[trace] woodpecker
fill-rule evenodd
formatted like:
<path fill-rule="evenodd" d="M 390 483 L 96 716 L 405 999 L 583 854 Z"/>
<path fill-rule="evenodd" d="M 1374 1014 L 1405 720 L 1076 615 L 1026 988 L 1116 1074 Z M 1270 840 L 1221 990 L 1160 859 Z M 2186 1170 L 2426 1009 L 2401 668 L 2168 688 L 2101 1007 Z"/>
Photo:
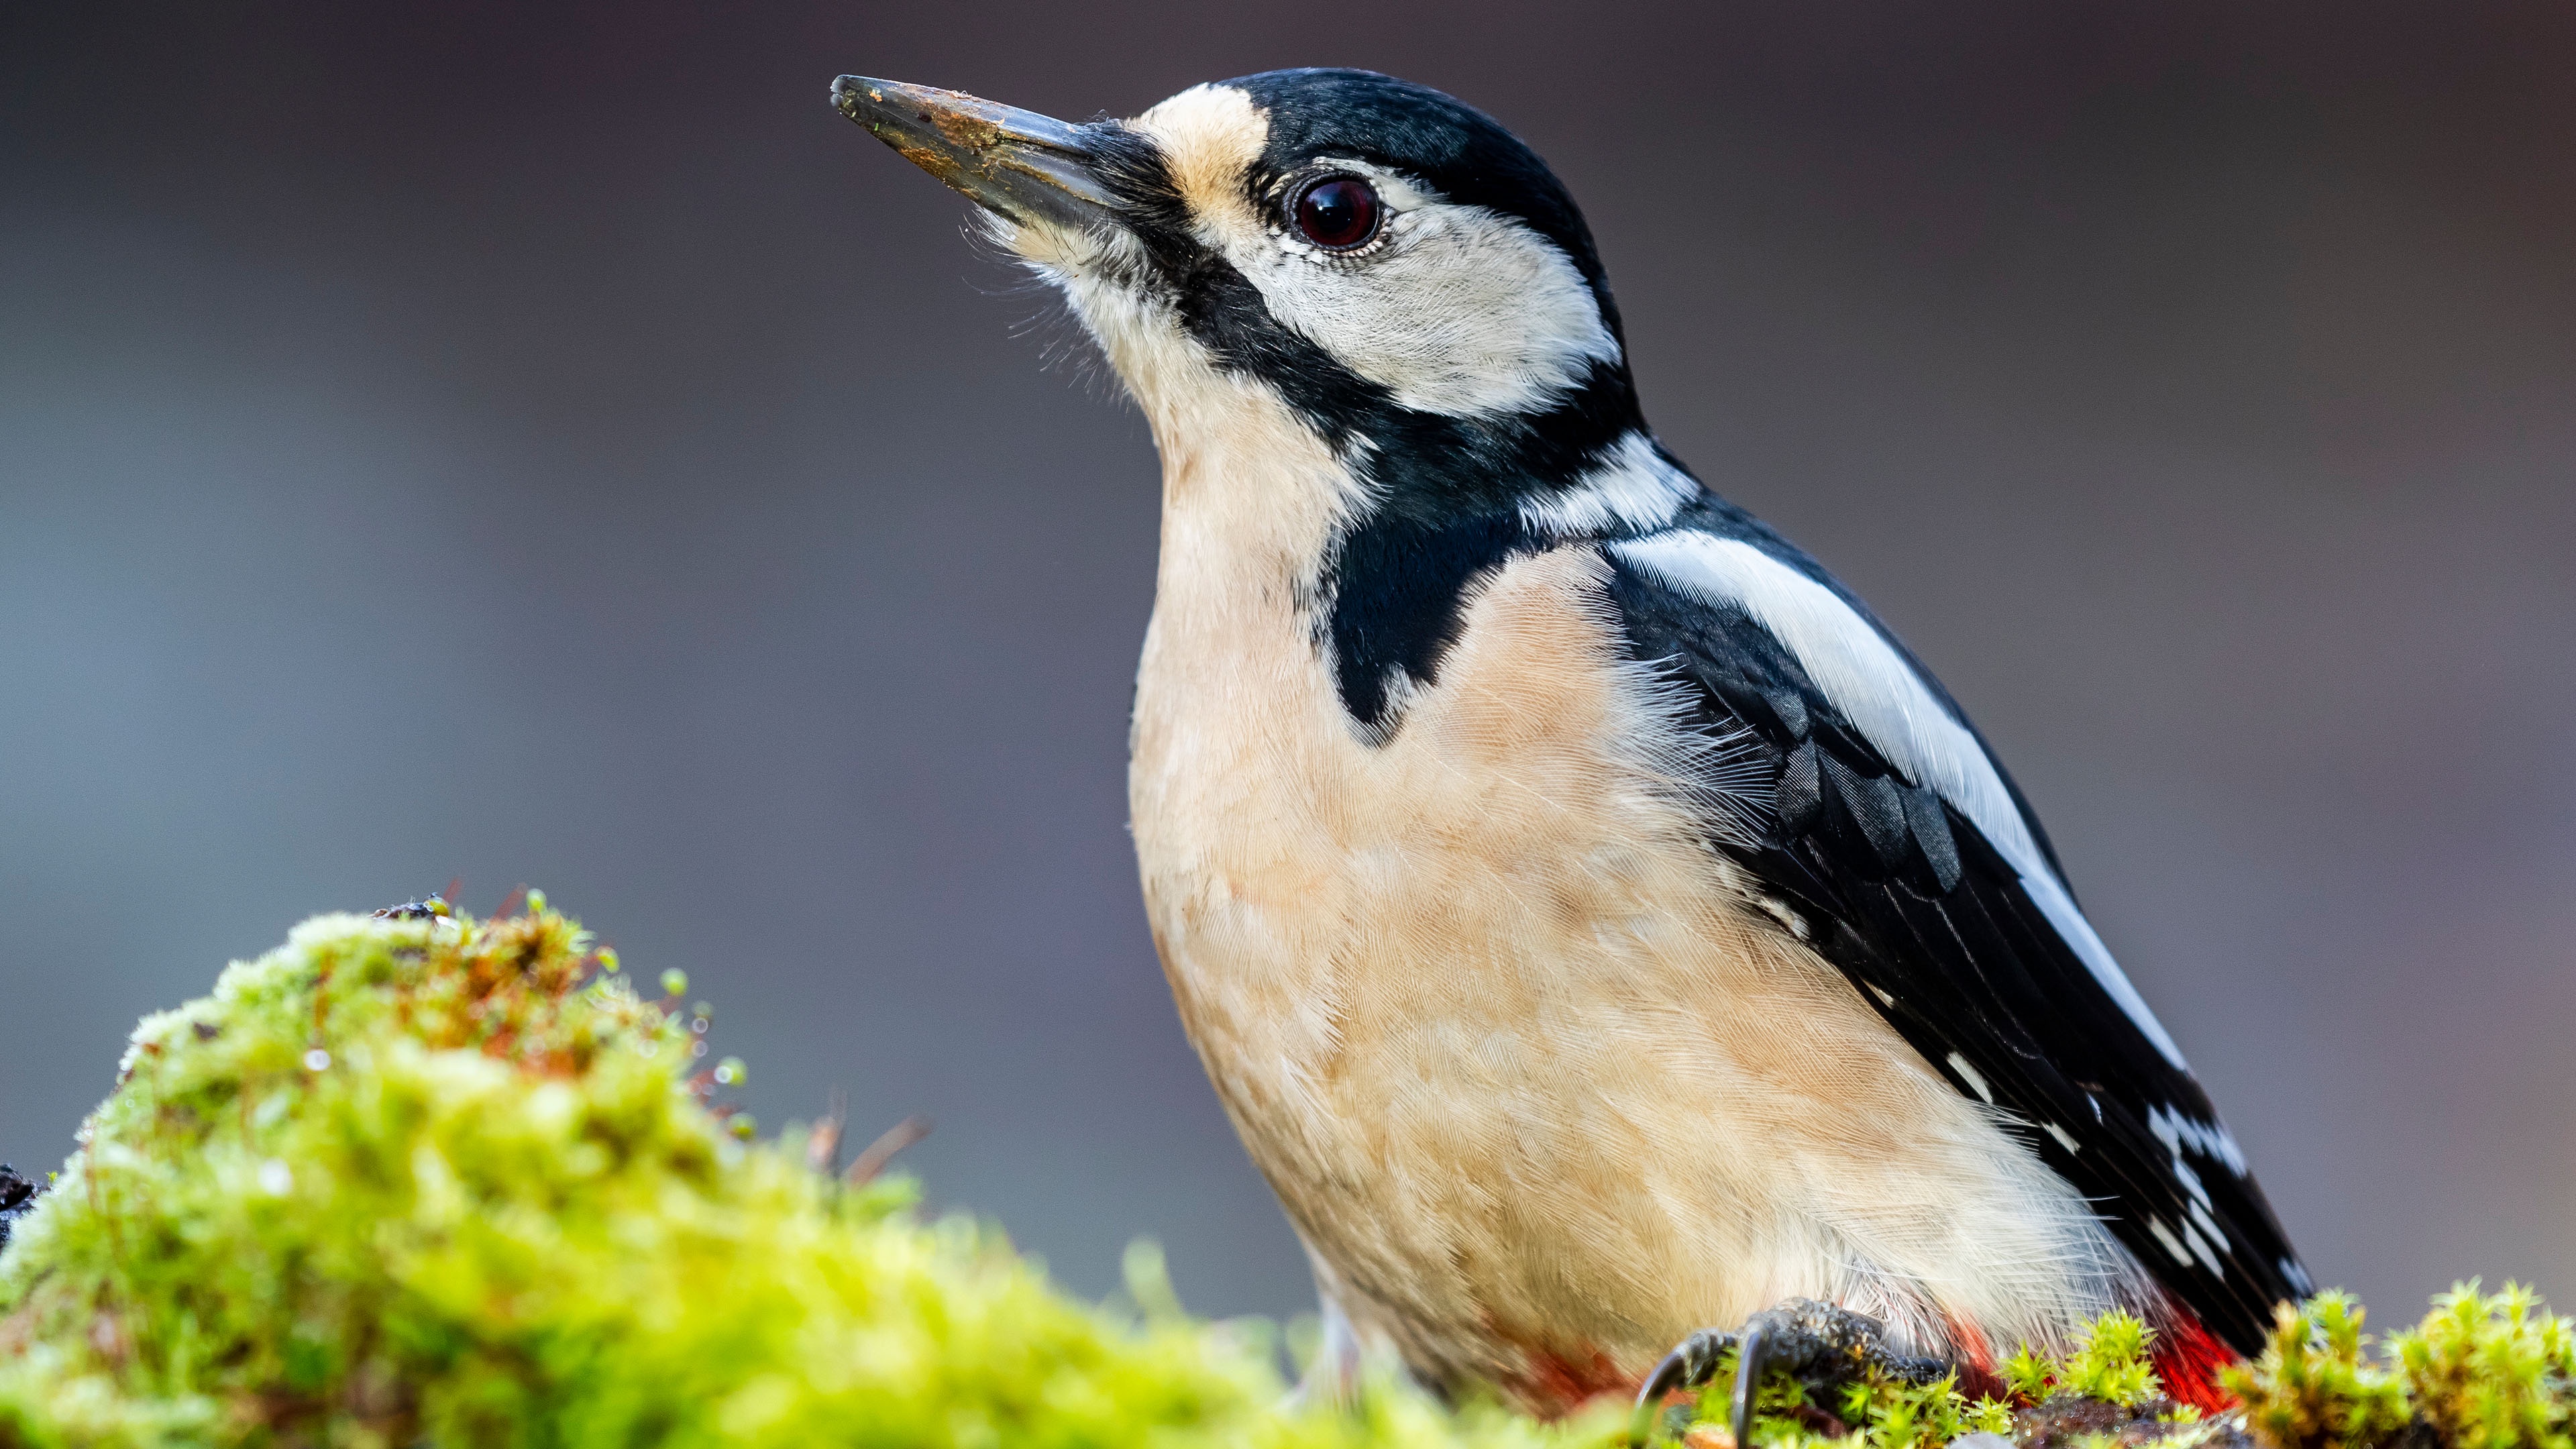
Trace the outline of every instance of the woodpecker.
<path fill-rule="evenodd" d="M 2115 1306 L 2148 1319 L 2169 1393 L 2213 1406 L 2215 1366 L 2255 1349 L 2277 1303 L 2312 1287 L 2237 1145 L 2170 1037 L 2087 920 L 2029 803 L 1950 694 L 1854 593 L 1782 535 L 1705 487 L 1646 427 L 1616 310 L 1586 222 L 1550 168 L 1492 118 L 1438 91 L 1366 71 L 1301 68 L 1190 88 L 1135 117 L 1070 124 L 950 91 L 843 76 L 833 94 L 844 114 L 979 205 L 991 236 L 1063 293 L 1145 415 L 1162 459 L 1160 561 L 1131 722 L 1131 816 L 1146 906 L 1179 1014 L 1231 1119 L 1304 1242 L 1321 1295 L 1331 1375 L 1380 1347 L 1438 1392 L 1494 1387 L 1539 1413 L 1707 1375 L 1709 1330 L 1745 1324 L 1748 1358 L 1772 1305 L 1805 1297 L 1877 1319 L 1896 1347 L 1985 1373 L 2018 1344 L 2056 1347 Z"/>

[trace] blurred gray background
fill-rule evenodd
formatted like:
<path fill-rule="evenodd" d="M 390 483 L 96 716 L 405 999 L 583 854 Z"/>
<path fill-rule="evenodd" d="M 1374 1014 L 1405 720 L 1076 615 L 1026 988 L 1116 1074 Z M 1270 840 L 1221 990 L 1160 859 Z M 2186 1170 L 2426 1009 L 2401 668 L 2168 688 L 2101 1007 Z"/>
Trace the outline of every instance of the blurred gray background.
<path fill-rule="evenodd" d="M 186 999 L 310 912 L 390 903 L 462 877 L 472 909 L 540 884 L 648 971 L 686 966 L 771 1126 L 848 1089 L 860 1134 L 920 1111 L 940 1125 L 908 1158 L 936 1202 L 995 1214 L 1079 1291 L 1105 1292 L 1131 1235 L 1160 1237 L 1194 1308 L 1286 1314 L 1308 1301 L 1301 1260 L 1182 1040 L 1143 926 L 1123 824 L 1123 724 L 1155 550 L 1155 464 L 1141 422 L 1077 365 L 1044 363 L 1051 305 L 960 239 L 964 205 L 833 113 L 825 85 L 842 70 L 960 87 L 1065 116 L 1132 112 L 1189 83 L 1290 64 L 1360 64 L 1435 83 L 1495 112 L 1548 155 L 1588 210 L 1624 305 L 1648 413 L 1681 456 L 1836 566 L 1946 677 L 2029 787 L 2099 924 L 2226 1110 L 2315 1270 L 2404 1318 L 2457 1275 L 2520 1276 L 2576 1298 L 2576 266 L 2576 9 L 2563 4 L 1919 3 L 1306 5 L 120 4 L 92 0 L 0 18 L 0 1157 L 54 1166 L 138 1014 Z"/>

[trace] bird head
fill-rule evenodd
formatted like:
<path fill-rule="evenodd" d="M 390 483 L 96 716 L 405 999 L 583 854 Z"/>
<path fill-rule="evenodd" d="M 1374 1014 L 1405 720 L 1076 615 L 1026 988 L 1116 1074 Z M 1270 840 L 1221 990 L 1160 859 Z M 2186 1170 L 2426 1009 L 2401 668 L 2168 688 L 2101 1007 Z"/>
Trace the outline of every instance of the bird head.
<path fill-rule="evenodd" d="M 1219 400 L 1248 391 L 1271 397 L 1340 466 L 1349 509 L 1510 510 L 1524 485 L 1553 486 L 1596 462 L 1638 426 L 1618 317 L 1584 219 L 1548 166 L 1492 118 L 1438 91 L 1367 71 L 1303 68 L 1189 88 L 1134 118 L 1071 124 L 954 92 L 849 76 L 835 82 L 835 104 L 850 118 L 983 208 L 992 237 L 1061 288 L 1153 423 L 1167 460 L 1242 430 Z"/>

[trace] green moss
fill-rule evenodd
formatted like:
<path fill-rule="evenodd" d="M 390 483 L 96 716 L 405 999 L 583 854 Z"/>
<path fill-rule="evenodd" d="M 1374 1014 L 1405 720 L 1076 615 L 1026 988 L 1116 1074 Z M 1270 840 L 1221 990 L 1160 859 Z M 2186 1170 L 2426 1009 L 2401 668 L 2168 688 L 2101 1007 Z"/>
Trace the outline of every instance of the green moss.
<path fill-rule="evenodd" d="M 2363 1449 L 2383 1443 L 2405 1428 L 2411 1417 L 2406 1389 L 2395 1375 L 2364 1358 L 2363 1311 L 2348 1295 L 2332 1291 L 2318 1295 L 2301 1309 L 2283 1305 L 2264 1351 L 2255 1362 L 2227 1371 L 2223 1384 L 2244 1402 L 2249 1427 L 2268 1443 L 2284 1449 Z"/>
<path fill-rule="evenodd" d="M 2547 1311 L 2530 1291 L 2512 1283 L 2495 1295 L 2482 1294 L 2474 1280 L 2436 1298 L 2432 1310 L 2414 1330 L 2393 1334 L 2379 1355 L 2369 1354 L 2362 1309 L 2345 1294 L 2326 1292 L 2298 1308 L 2284 1306 L 2266 1348 L 2255 1362 L 2228 1371 L 2222 1381 L 2245 1402 L 2248 1424 L 2265 1442 L 2281 1449 L 2378 1449 L 2382 1446 L 2436 1444 L 2452 1449 L 2571 1449 L 2571 1421 L 2576 1419 L 2576 1324 Z"/>
<path fill-rule="evenodd" d="M 2010 1434 L 2013 1426 L 2010 1407 L 1989 1397 L 1970 1401 L 1956 1389 L 1955 1378 L 1944 1378 L 1928 1385 L 1912 1385 L 1873 1374 L 1870 1381 L 1845 1389 L 1836 1416 L 1856 1431 L 1867 1449 L 1934 1449 L 1969 1433 Z"/>
<path fill-rule="evenodd" d="M 2416 1411 L 2445 1443 L 2461 1449 L 2571 1449 L 2570 1420 L 2576 1409 L 2576 1324 L 2546 1311 L 2532 1291 L 2509 1282 L 2498 1295 L 2482 1296 L 2473 1281 L 2435 1299 L 2433 1310 L 2413 1332 L 2394 1336 L 2390 1347 L 2401 1368 Z"/>
<path fill-rule="evenodd" d="M 2096 1320 L 2066 1359 L 2057 1361 L 2024 1346 L 2002 1365 L 2007 1387 L 2015 1396 L 2035 1403 L 2062 1394 L 2134 1410 L 2161 1399 L 2163 1391 L 2147 1351 L 2155 1335 L 2140 1318 L 2116 1309 Z"/>
<path fill-rule="evenodd" d="M 687 1083 L 697 1037 L 598 963 L 576 923 L 541 910 L 505 920 L 321 918 L 299 927 L 282 950 L 226 971 L 210 997 L 140 1025 L 118 1090 L 87 1122 L 82 1146 L 0 1263 L 0 1445 L 765 1445 L 1533 1445 L 1583 1440 L 1490 1410 L 1452 1416 L 1407 1393 L 1372 1392 L 1357 1414 L 1287 1413 L 1263 1346 L 1164 1314 L 1129 1322 L 1066 1298 L 992 1232 L 962 1221 L 917 1225 L 900 1184 L 845 1191 L 803 1167 L 800 1142 L 741 1146 Z"/>
<path fill-rule="evenodd" d="M 1850 1380 L 1811 1396 L 1808 1386 L 1782 1372 L 1774 1372 L 1758 1390 L 1751 1438 L 1760 1449 L 1936 1449 L 1963 1435 L 1978 1432 L 2010 1434 L 2013 1427 L 2011 1406 L 1990 1398 L 1969 1399 L 1957 1390 L 1955 1375 L 1919 1385 L 1894 1376 L 1871 1363 Z M 1688 1447 L 1709 1443 L 1727 1423 L 1737 1365 L 1737 1350 L 1730 1348 L 1721 1353 L 1714 1378 L 1671 1428 Z"/>
<path fill-rule="evenodd" d="M 846 1187 L 806 1167 L 802 1135 L 748 1143 L 749 1120 L 708 1104 L 745 1069 L 730 1057 L 707 1069 L 680 971 L 647 1001 L 587 934 L 532 893 L 527 913 L 500 919 L 323 917 L 303 924 L 277 952 L 226 970 L 209 997 L 139 1025 L 116 1091 L 83 1126 L 80 1149 L 31 1212 L 17 1205 L 0 1265 L 0 1446 L 526 1445 L 1247 1446 L 1251 1449 L 1566 1449 L 1617 1442 L 1628 1420 L 1613 1407 L 1569 1425 L 1540 1426 L 1489 1405 L 1450 1410 L 1383 1383 L 1349 1409 L 1289 1409 L 1266 1329 L 1190 1321 L 1149 1248 L 1130 1254 L 1127 1313 L 1071 1300 L 990 1229 L 962 1220 L 920 1224 L 902 1181 Z M 2406 1435 L 2463 1449 L 2570 1449 L 2571 1329 L 2519 1288 L 2484 1297 L 2468 1286 L 2373 1362 L 2350 1301 L 2329 1294 L 2284 1317 L 2265 1356 L 2232 1379 L 2256 1432 L 2278 1449 L 2419 1449 Z M 1766 1449 L 1934 1449 L 1970 1432 L 2005 1433 L 2030 1446 L 2198 1445 L 2233 1426 L 2182 1424 L 2154 1381 L 2144 1324 L 2114 1313 L 2061 1362 L 2025 1350 L 2005 1366 L 2021 1408 L 1869 1372 L 1809 1390 L 1783 1376 L 1764 1386 L 1753 1439 Z M 1721 1441 L 1730 1363 L 1702 1399 L 1661 1426 L 1694 1447 Z"/>

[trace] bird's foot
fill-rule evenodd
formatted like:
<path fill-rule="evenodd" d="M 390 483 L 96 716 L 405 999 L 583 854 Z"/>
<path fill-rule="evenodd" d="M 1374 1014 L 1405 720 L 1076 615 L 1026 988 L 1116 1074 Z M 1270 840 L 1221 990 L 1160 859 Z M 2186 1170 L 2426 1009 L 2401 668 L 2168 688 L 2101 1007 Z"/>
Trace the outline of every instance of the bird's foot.
<path fill-rule="evenodd" d="M 1871 1370 L 1915 1384 L 1928 1383 L 1954 1370 L 1940 1358 L 1902 1355 L 1887 1348 L 1883 1325 L 1861 1314 L 1800 1297 L 1754 1315 L 1736 1332 L 1706 1329 L 1692 1333 L 1655 1367 L 1637 1398 L 1640 1415 L 1650 1413 L 1671 1392 L 1699 1387 L 1717 1377 L 1729 1350 L 1736 1352 L 1737 1369 L 1730 1401 L 1729 1426 L 1738 1449 L 1748 1449 L 1758 1391 L 1769 1374 L 1783 1373 L 1800 1385 L 1809 1403 L 1830 1403 L 1827 1393 L 1864 1378 Z"/>

